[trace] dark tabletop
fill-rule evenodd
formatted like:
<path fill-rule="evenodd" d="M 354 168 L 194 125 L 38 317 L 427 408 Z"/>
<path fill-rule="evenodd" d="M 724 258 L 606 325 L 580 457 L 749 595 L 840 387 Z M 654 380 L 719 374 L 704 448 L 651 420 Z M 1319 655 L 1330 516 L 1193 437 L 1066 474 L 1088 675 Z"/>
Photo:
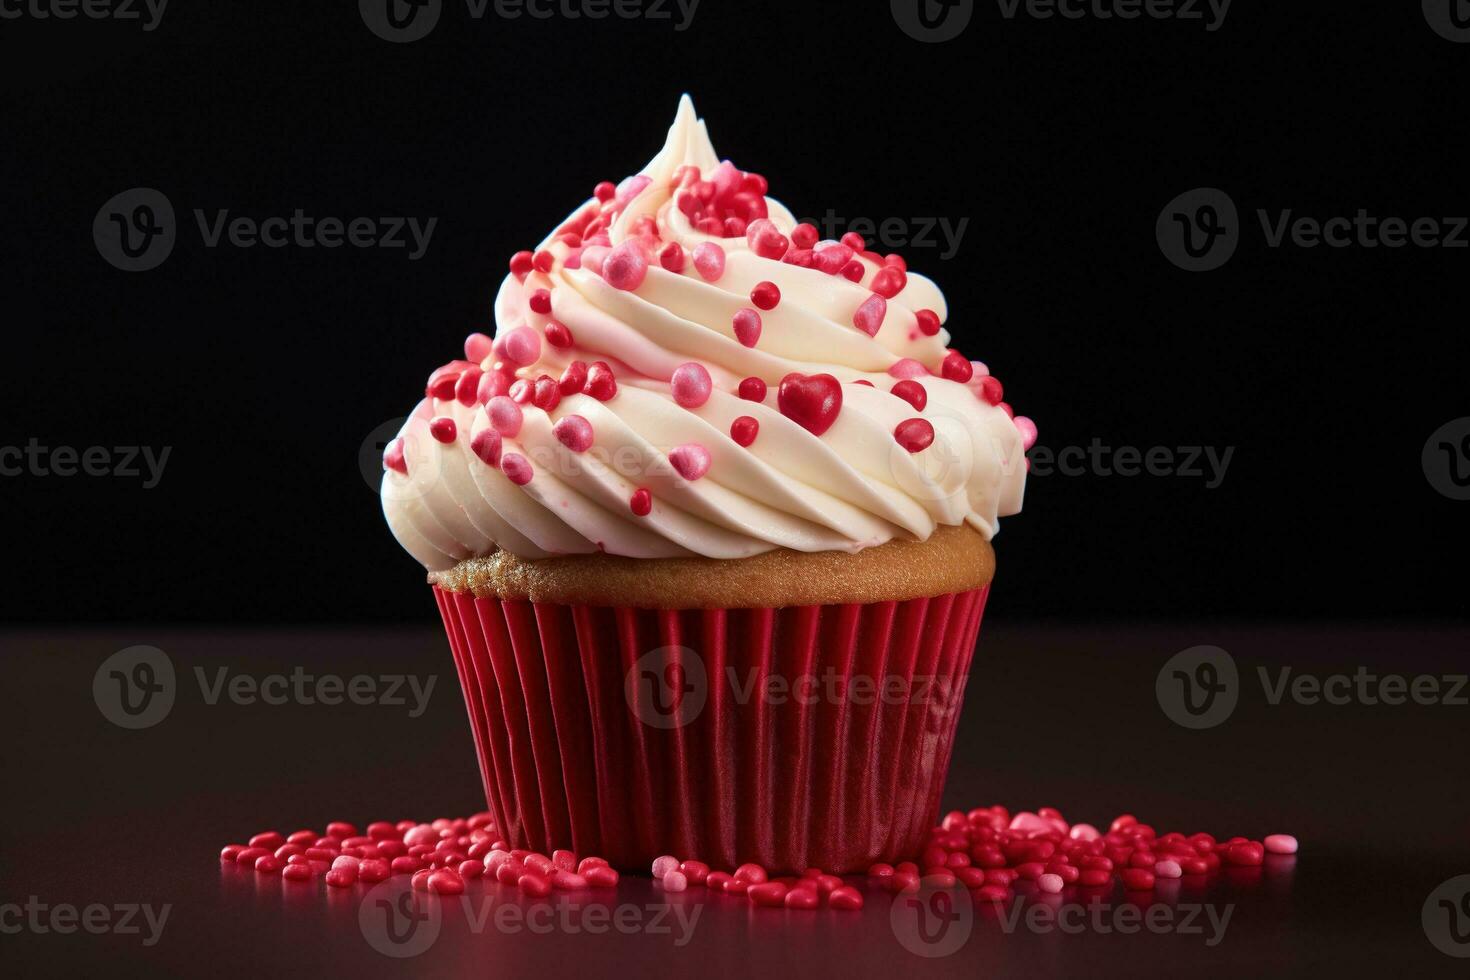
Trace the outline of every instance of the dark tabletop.
<path fill-rule="evenodd" d="M 956 899 L 900 904 L 872 889 L 862 913 L 771 911 L 698 889 L 667 896 L 642 879 L 534 911 L 510 889 L 477 881 L 462 900 L 437 900 L 405 944 L 384 940 L 389 913 L 359 917 L 365 886 L 336 891 L 218 867 L 217 849 L 261 829 L 472 814 L 483 807 L 473 750 L 447 646 L 437 632 L 109 631 L 13 634 L 4 637 L 7 810 L 0 839 L 2 954 L 9 976 L 73 976 L 115 971 L 164 976 L 637 975 L 657 965 L 734 978 L 782 972 L 915 973 L 928 976 L 1341 974 L 1463 975 L 1465 964 L 1438 949 L 1432 939 L 1457 952 L 1449 914 L 1465 889 L 1435 890 L 1470 869 L 1470 797 L 1462 760 L 1469 707 L 1455 704 L 1368 704 L 1358 683 L 1346 704 L 1307 703 L 1289 693 L 1273 705 L 1258 670 L 1275 686 L 1285 665 L 1297 676 L 1462 674 L 1466 632 L 1440 629 L 1147 627 L 1043 628 L 994 623 L 981 632 L 945 806 L 1003 803 L 1017 810 L 1052 804 L 1073 820 L 1102 823 L 1127 810 L 1160 828 L 1255 836 L 1287 831 L 1301 838 L 1302 854 L 1253 873 L 1156 892 L 1151 905 L 1116 893 L 1050 906 L 1034 898 L 1001 910 Z M 209 703 L 222 667 L 228 677 L 413 674 L 422 687 L 437 677 L 423 710 L 397 704 L 237 703 L 227 692 Z M 109 655 L 139 643 L 165 650 L 177 673 L 176 700 L 165 718 L 139 731 L 113 725 L 93 697 L 92 678 Z M 1239 672 L 1234 709 L 1223 722 L 1197 731 L 1175 724 L 1163 710 L 1154 683 L 1169 657 L 1204 643 L 1228 650 Z M 1449 701 L 1455 681 L 1438 682 Z"/>

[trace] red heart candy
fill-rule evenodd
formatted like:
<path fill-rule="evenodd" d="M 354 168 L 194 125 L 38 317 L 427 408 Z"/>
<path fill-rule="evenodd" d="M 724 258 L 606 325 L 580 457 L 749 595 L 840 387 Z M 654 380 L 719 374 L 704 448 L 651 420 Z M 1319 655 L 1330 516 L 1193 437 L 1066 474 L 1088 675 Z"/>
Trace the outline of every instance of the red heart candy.
<path fill-rule="evenodd" d="M 843 398 L 841 384 L 832 376 L 827 374 L 807 375 L 792 372 L 782 379 L 778 392 L 778 406 L 781 413 L 796 422 L 814 435 L 819 436 L 829 429 L 839 414 Z"/>

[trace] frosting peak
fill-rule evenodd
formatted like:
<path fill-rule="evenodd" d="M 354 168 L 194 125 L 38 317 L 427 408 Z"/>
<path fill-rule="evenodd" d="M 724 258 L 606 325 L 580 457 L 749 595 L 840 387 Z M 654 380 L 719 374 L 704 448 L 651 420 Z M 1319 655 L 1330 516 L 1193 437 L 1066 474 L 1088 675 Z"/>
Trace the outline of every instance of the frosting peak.
<path fill-rule="evenodd" d="M 949 349 L 944 299 L 933 282 L 909 271 L 901 257 L 873 254 L 856 234 L 826 242 L 769 196 L 767 180 L 720 159 L 686 95 L 660 152 L 641 171 L 617 184 L 605 181 L 534 250 L 515 254 L 495 302 L 495 340 L 476 333 L 466 340 L 465 356 L 434 371 L 423 398 L 385 455 L 384 510 L 399 543 L 433 571 L 500 548 L 528 559 L 600 551 L 636 557 L 745 557 L 775 548 L 854 551 L 898 537 L 926 539 L 938 524 L 968 523 L 991 537 L 1001 516 L 1019 511 L 1034 424 L 1013 414 L 985 366 Z"/>

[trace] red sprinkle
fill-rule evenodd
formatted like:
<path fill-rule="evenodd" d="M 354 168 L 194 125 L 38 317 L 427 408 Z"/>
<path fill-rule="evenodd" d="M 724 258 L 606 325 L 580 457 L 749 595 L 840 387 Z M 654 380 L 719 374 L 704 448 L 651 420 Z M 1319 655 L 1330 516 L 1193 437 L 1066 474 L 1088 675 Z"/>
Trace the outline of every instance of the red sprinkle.
<path fill-rule="evenodd" d="M 447 444 L 455 441 L 457 434 L 457 427 L 455 422 L 452 418 L 445 416 L 439 416 L 430 421 L 430 433 L 436 441 Z"/>
<path fill-rule="evenodd" d="M 922 309 L 915 312 L 918 323 L 918 327 L 921 333 L 927 336 L 936 336 L 941 327 L 939 317 L 933 310 Z"/>
<path fill-rule="evenodd" d="M 551 295 L 548 289 L 542 288 L 534 291 L 529 298 L 529 305 L 533 312 L 543 315 L 549 315 L 551 311 Z"/>
<path fill-rule="evenodd" d="M 754 348 L 762 332 L 762 319 L 757 311 L 749 308 L 742 308 L 733 316 L 733 330 L 738 341 L 747 348 Z"/>
<path fill-rule="evenodd" d="M 781 295 L 779 288 L 773 283 L 769 281 L 763 281 L 756 284 L 750 294 L 751 301 L 758 309 L 768 311 L 773 309 L 780 303 Z"/>
<path fill-rule="evenodd" d="M 912 380 L 902 380 L 895 383 L 890 390 L 892 394 L 906 401 L 917 411 L 923 411 L 927 403 L 927 391 L 919 382 Z"/>
<path fill-rule="evenodd" d="M 681 244 L 677 242 L 670 242 L 659 254 L 660 265 L 666 270 L 673 273 L 682 273 L 686 267 L 688 260 L 685 252 Z"/>
<path fill-rule="evenodd" d="M 999 405 L 1004 399 L 1004 390 L 1000 381 L 993 376 L 987 375 L 980 380 L 980 394 L 985 401 L 992 405 Z"/>
<path fill-rule="evenodd" d="M 652 497 L 650 491 L 644 488 L 638 488 L 631 496 L 629 505 L 632 513 L 640 517 L 647 516 L 652 510 Z"/>
<path fill-rule="evenodd" d="M 741 381 L 738 390 L 739 397 L 745 400 L 761 402 L 767 397 L 767 385 L 763 380 L 757 377 L 747 377 Z"/>
<path fill-rule="evenodd" d="M 941 367 L 941 374 L 946 379 L 963 383 L 969 381 L 973 374 L 973 367 L 968 359 L 959 352 L 951 349 L 946 354 Z"/>
<path fill-rule="evenodd" d="M 573 336 L 567 327 L 558 321 L 552 320 L 547 322 L 544 331 L 547 341 L 551 346 L 561 349 L 573 347 Z"/>
<path fill-rule="evenodd" d="M 523 280 L 534 269 L 534 257 L 530 251 L 519 251 L 512 256 L 509 263 L 510 272 L 519 280 Z"/>
<path fill-rule="evenodd" d="M 601 401 L 608 401 L 616 395 L 617 389 L 616 379 L 610 367 L 604 361 L 596 361 L 591 365 L 583 392 L 588 395 Z"/>
<path fill-rule="evenodd" d="M 894 434 L 896 441 L 907 451 L 912 454 L 920 452 L 928 448 L 933 442 L 935 434 L 932 424 L 928 420 L 920 418 L 904 420 L 896 428 Z"/>
<path fill-rule="evenodd" d="M 749 447 L 755 440 L 759 431 L 759 422 L 751 416 L 740 416 L 732 422 L 730 433 L 733 440 L 742 447 Z"/>

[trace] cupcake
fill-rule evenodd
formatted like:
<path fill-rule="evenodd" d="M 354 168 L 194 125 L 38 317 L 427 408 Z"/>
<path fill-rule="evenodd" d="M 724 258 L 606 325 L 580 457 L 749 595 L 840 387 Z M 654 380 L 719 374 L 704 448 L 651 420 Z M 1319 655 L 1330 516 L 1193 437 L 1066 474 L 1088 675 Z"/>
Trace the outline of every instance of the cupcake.
<path fill-rule="evenodd" d="M 1020 510 L 1034 424 L 1014 415 L 985 366 L 948 347 L 945 300 L 934 284 L 851 233 L 830 241 L 767 195 L 767 180 L 719 159 L 687 96 L 658 156 L 622 183 L 605 182 L 534 250 L 516 253 L 494 304 L 495 336 L 470 335 L 462 357 L 431 373 L 425 395 L 384 455 L 383 510 L 397 541 L 427 569 L 462 683 L 489 806 L 510 847 L 598 854 L 633 869 L 666 852 L 727 867 L 754 861 L 773 871 L 852 871 L 914 853 L 936 816 L 968 670 L 996 562 L 990 542 L 1000 517 Z"/>

